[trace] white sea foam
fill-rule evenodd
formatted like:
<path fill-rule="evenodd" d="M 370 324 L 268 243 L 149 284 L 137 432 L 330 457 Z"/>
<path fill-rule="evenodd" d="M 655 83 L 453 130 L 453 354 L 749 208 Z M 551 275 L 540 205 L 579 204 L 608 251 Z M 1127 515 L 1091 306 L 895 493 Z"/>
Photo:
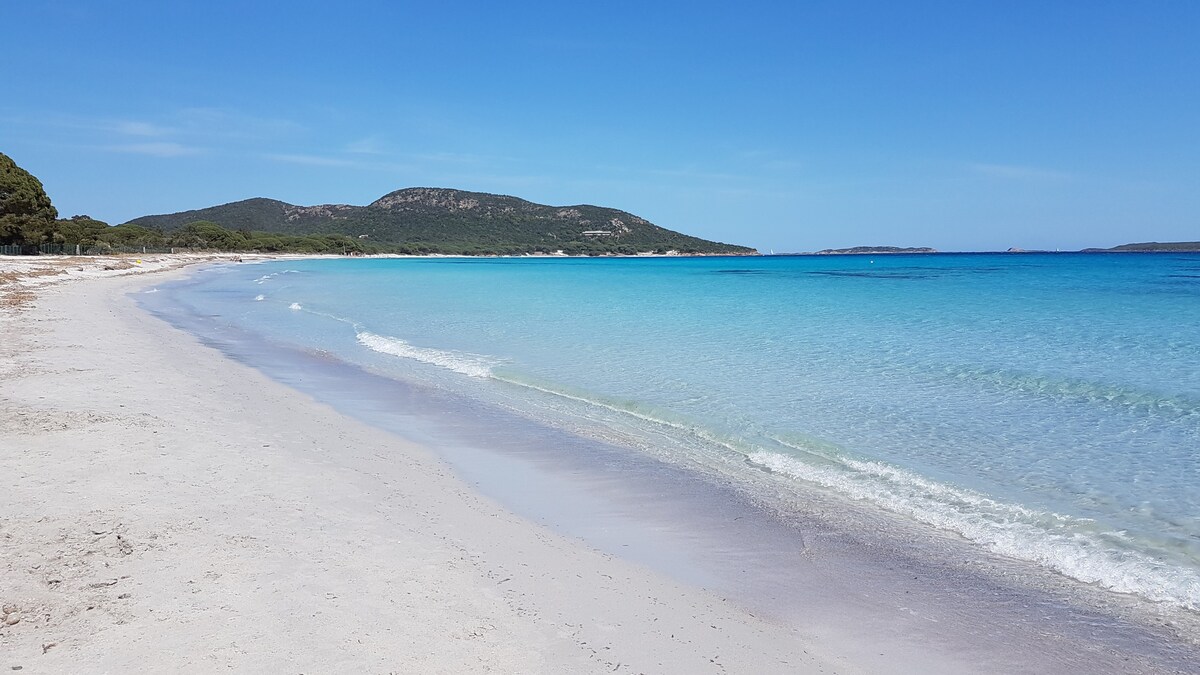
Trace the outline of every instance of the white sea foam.
<path fill-rule="evenodd" d="M 932 481 L 908 471 L 877 462 L 832 457 L 823 452 L 812 453 L 825 461 L 814 462 L 775 452 L 760 450 L 749 453 L 749 462 L 783 475 L 811 482 L 850 497 L 869 502 L 933 526 L 956 533 L 996 553 L 1042 565 L 1067 576 L 1117 592 L 1133 594 L 1193 610 L 1200 609 L 1200 575 L 1185 568 L 1168 565 L 1144 553 L 1113 545 L 1124 537 L 1118 532 L 1100 532 L 1087 521 L 1001 502 L 975 492 Z M 805 453 L 808 449 L 786 444 Z"/>
<path fill-rule="evenodd" d="M 159 289 L 155 288 L 150 289 L 143 292 L 144 294 L 148 294 L 157 293 Z"/>
<path fill-rule="evenodd" d="M 299 270 L 285 270 L 276 272 L 262 276 L 256 279 L 255 278 L 255 283 L 260 285 L 280 275 L 284 274 L 295 273 L 299 273 Z"/>
<path fill-rule="evenodd" d="M 265 295 L 259 294 L 253 299 L 256 301 L 262 301 L 265 299 Z"/>
<path fill-rule="evenodd" d="M 383 336 L 365 331 L 358 331 L 357 336 L 358 343 L 377 352 L 399 357 L 411 359 L 474 377 L 487 378 L 491 376 L 495 361 L 485 356 L 454 351 L 415 346 L 399 338 Z"/>
<path fill-rule="evenodd" d="M 289 309 L 296 311 L 302 310 L 304 308 L 298 303 L 294 302 L 289 305 Z"/>
<path fill-rule="evenodd" d="M 938 528 L 956 533 L 996 553 L 1039 564 L 1061 574 L 1117 592 L 1128 593 L 1194 610 L 1200 609 L 1200 575 L 1189 569 L 1167 565 L 1142 552 L 1116 545 L 1129 537 L 1119 532 L 1102 532 L 1090 521 L 1000 501 L 983 494 L 929 479 L 910 471 L 881 462 L 847 457 L 833 450 L 767 435 L 766 440 L 798 452 L 799 456 L 770 451 L 743 440 L 727 438 L 702 427 L 675 421 L 637 409 L 633 405 L 570 392 L 500 374 L 495 379 L 573 401 L 623 414 L 715 444 L 746 457 L 752 465 L 824 487 L 853 499 L 862 500 Z"/>

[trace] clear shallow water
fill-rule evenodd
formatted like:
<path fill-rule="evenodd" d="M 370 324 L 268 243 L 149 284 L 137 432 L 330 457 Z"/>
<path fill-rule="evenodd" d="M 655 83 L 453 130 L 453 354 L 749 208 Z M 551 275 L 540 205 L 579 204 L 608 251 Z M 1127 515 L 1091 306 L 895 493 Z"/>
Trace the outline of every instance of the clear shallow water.
<path fill-rule="evenodd" d="M 831 491 L 964 536 L 983 547 L 1102 587 L 1200 611 L 1200 314 L 1200 255 L 968 255 L 946 256 L 564 260 L 560 259 L 314 260 L 216 268 L 170 290 L 173 300 L 281 344 L 322 351 L 386 375 L 440 387 L 501 405 L 546 424 L 634 447 L 666 461 L 753 478 L 767 474 L 802 489 Z"/>

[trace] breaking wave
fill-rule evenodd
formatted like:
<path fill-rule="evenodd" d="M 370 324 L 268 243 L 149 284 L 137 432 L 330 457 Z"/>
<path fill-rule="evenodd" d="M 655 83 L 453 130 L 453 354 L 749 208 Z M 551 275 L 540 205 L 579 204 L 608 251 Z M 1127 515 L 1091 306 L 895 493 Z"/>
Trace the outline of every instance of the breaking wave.
<path fill-rule="evenodd" d="M 299 270 L 284 270 L 282 271 L 276 272 L 262 276 L 254 280 L 255 283 L 260 285 L 282 274 L 299 273 Z"/>
<path fill-rule="evenodd" d="M 631 402 L 561 388 L 505 373 L 492 375 L 494 379 L 593 407 L 621 414 L 666 430 L 668 434 L 734 452 L 751 468 L 826 488 L 842 496 L 866 502 L 942 530 L 956 533 L 994 553 L 1036 564 L 1083 582 L 1196 611 L 1200 609 L 1200 574 L 1183 566 L 1169 564 L 1144 548 L 1144 542 L 1134 542 L 1123 532 L 1103 528 L 1094 521 L 1007 503 L 974 491 L 939 482 L 887 463 L 850 457 L 832 445 L 815 441 L 801 441 L 767 434 L 754 439 L 736 438 Z"/>
<path fill-rule="evenodd" d="M 384 336 L 365 331 L 357 331 L 358 343 L 376 352 L 414 360 L 443 368 L 473 377 L 482 378 L 491 378 L 493 366 L 497 365 L 496 361 L 485 356 L 441 349 L 418 347 L 398 338 Z"/>
<path fill-rule="evenodd" d="M 1033 509 L 1017 504 L 1005 503 L 973 491 L 934 481 L 909 471 L 877 461 L 864 461 L 774 438 L 770 439 L 794 452 L 775 452 L 759 448 L 746 455 L 749 464 L 785 476 L 820 485 L 853 499 L 865 501 L 943 530 L 954 532 L 995 553 L 1038 564 L 1070 577 L 1121 593 L 1128 593 L 1194 610 L 1200 609 L 1200 575 L 1133 548 L 1134 543 L 1122 532 L 1104 530 L 1093 521 Z"/>

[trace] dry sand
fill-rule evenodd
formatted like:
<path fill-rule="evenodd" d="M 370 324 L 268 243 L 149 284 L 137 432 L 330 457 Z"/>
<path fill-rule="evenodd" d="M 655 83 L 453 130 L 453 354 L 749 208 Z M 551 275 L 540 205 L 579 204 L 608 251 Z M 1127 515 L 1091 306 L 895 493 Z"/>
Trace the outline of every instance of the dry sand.
<path fill-rule="evenodd" d="M 148 256 L 141 259 L 13 259 L 0 262 L 0 655 L 0 669 L 34 673 L 169 672 L 566 673 L 735 673 L 856 672 L 842 657 L 819 656 L 812 638 L 733 606 L 709 592 L 692 588 L 516 517 L 473 491 L 426 449 L 349 418 L 219 354 L 138 309 L 126 293 L 154 283 L 195 258 Z"/>

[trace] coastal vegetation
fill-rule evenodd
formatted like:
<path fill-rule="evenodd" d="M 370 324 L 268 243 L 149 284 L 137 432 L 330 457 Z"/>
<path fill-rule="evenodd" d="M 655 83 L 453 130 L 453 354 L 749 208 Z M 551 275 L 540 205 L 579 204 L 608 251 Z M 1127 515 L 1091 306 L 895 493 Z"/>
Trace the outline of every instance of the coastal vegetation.
<path fill-rule="evenodd" d="M 640 217 L 616 209 L 586 205 L 556 207 L 537 204 L 515 197 L 437 188 L 411 188 L 392 192 L 367 206 L 329 205 L 303 207 L 261 197 L 193 211 L 143 217 L 115 226 L 83 214 L 61 220 L 39 180 L 0 153 L 0 245 L 22 252 L 109 252 L 174 249 L 314 253 L 365 254 L 387 253 L 408 254 L 488 255 L 536 254 L 599 255 L 675 252 L 689 254 L 754 254 L 754 249 L 704 240 L 659 227 Z"/>
<path fill-rule="evenodd" d="M 37 239 L 43 237 L 53 226 L 57 218 L 57 213 L 39 180 L 34 176 L 20 167 L 7 155 L 0 153 L 0 245 L 23 244 L 30 238 Z"/>

